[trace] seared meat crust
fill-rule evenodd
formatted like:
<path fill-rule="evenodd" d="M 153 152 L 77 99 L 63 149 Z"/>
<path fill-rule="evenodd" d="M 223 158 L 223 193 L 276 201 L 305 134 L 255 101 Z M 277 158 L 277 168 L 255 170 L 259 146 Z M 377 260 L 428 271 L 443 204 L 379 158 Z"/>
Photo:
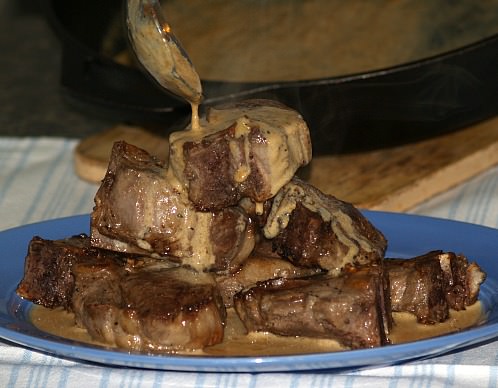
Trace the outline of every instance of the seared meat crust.
<path fill-rule="evenodd" d="M 390 278 L 390 298 L 393 311 L 410 312 L 417 316 L 417 320 L 422 323 L 429 324 L 445 321 L 449 315 L 449 309 L 462 310 L 476 302 L 480 287 L 486 276 L 476 263 L 469 263 L 466 257 L 450 252 L 432 251 L 423 255 L 409 259 L 384 259 L 384 267 Z"/>
<path fill-rule="evenodd" d="M 143 268 L 127 273 L 120 277 L 114 272 L 99 266 L 85 266 L 83 270 L 80 264 L 75 270 L 75 288 L 72 307 L 78 323 L 87 329 L 93 338 L 122 348 L 140 351 L 171 351 L 200 349 L 221 342 L 223 337 L 226 313 L 222 304 L 222 300 L 211 277 L 183 267 L 169 268 Z"/>
<path fill-rule="evenodd" d="M 24 269 L 24 276 L 17 288 L 17 293 L 24 298 L 48 308 L 52 308 L 61 306 L 66 309 L 70 309 L 74 287 L 73 265 L 81 261 L 87 262 L 89 266 L 93 263 L 98 264 L 105 258 L 107 265 L 121 267 L 125 259 L 130 256 L 103 250 L 91 247 L 89 237 L 82 235 L 63 240 L 49 241 L 37 236 L 33 237 L 29 244 Z"/>
<path fill-rule="evenodd" d="M 447 280 L 446 298 L 450 307 L 456 310 L 463 310 L 467 306 L 471 305 L 476 302 L 479 294 L 480 286 L 486 279 L 486 275 L 482 270 L 475 262 L 469 263 L 467 259 L 464 255 L 460 255 L 450 252 L 445 252 L 438 255 L 441 266 Z"/>
<path fill-rule="evenodd" d="M 237 168 L 243 162 L 231 160 L 234 148 L 240 158 L 244 153 L 244 141 L 249 142 L 253 148 L 253 143 L 258 145 L 257 139 L 261 137 L 260 128 L 251 128 L 247 135 L 248 139 L 235 137 L 235 130 L 235 124 L 225 130 L 203 138 L 200 143 L 188 142 L 184 144 L 184 156 L 186 163 L 184 173 L 186 179 L 189 183 L 189 200 L 200 210 L 217 210 L 236 205 L 244 196 L 259 202 L 263 202 L 272 196 L 268 182 L 268 177 L 263 176 L 264 172 L 260 171 L 252 153 L 247 161 L 248 169 L 252 172 L 243 180 L 239 183 L 234 177 L 237 173 Z"/>
<path fill-rule="evenodd" d="M 334 339 L 346 347 L 357 348 L 380 346 L 388 342 L 387 335 L 391 325 L 391 314 L 388 298 L 383 298 L 388 288 L 388 279 L 383 275 L 380 267 L 371 266 L 352 271 L 348 271 L 340 276 L 316 276 L 299 279 L 285 279 L 281 278 L 258 283 L 257 285 L 235 295 L 234 304 L 237 312 L 248 331 L 266 331 L 283 336 L 303 336 Z"/>
<path fill-rule="evenodd" d="M 449 316 L 449 307 L 447 302 L 445 293 L 446 287 L 446 280 L 443 273 L 438 259 L 432 254 L 426 255 L 407 260 L 401 259 L 385 259 L 384 266 L 389 275 L 391 287 L 390 294 L 392 310 L 398 312 L 409 312 L 416 315 L 418 321 L 425 324 L 445 321 Z"/>
<path fill-rule="evenodd" d="M 387 241 L 381 232 L 374 227 L 366 217 L 351 204 L 340 200 L 330 195 L 326 195 L 316 188 L 298 179 L 294 178 L 289 184 L 285 185 L 273 200 L 272 206 L 263 229 L 265 236 L 271 240 L 273 248 L 279 255 L 290 260 L 295 264 L 301 266 L 318 266 L 336 275 L 346 267 L 373 264 L 379 264 L 383 258 L 387 245 Z"/>
<path fill-rule="evenodd" d="M 170 259 L 198 270 L 213 270 L 226 271 L 240 264 L 250 253 L 254 245 L 254 232 L 251 221 L 245 212 L 239 207 L 226 208 L 216 212 L 200 212 L 196 210 L 163 165 L 145 151 L 124 142 L 117 142 L 113 148 L 107 173 L 95 197 L 95 206 L 91 216 L 91 241 L 93 246 L 116 251 L 149 255 L 166 256 Z"/>
<path fill-rule="evenodd" d="M 275 257 L 251 256 L 234 272 L 225 274 L 218 274 L 215 278 L 226 307 L 233 307 L 233 298 L 235 294 L 244 289 L 255 285 L 259 282 L 279 278 L 298 278 L 307 277 L 323 273 L 320 268 L 299 267 L 286 260 Z"/>
<path fill-rule="evenodd" d="M 206 128 L 215 128 L 214 132 L 208 133 L 199 138 L 195 132 L 190 131 L 172 135 L 170 139 L 171 147 L 170 165 L 181 181 L 185 183 L 188 189 L 188 197 L 197 209 L 204 211 L 214 211 L 237 205 L 241 199 L 248 198 L 255 202 L 261 203 L 272 198 L 281 187 L 292 179 L 298 168 L 307 164 L 311 159 L 311 141 L 307 125 L 297 112 L 277 102 L 265 100 L 249 100 L 215 107 L 208 110 Z"/>
<path fill-rule="evenodd" d="M 59 241 L 53 241 L 34 238 L 29 246 L 24 277 L 16 290 L 20 296 L 49 308 L 62 307 L 75 313 L 76 322 L 87 330 L 93 338 L 115 346 L 131 350 L 152 352 L 159 351 L 166 352 L 199 349 L 222 341 L 226 314 L 222 299 L 212 275 L 198 272 L 184 267 L 174 267 L 164 260 L 158 260 L 117 253 L 90 247 L 89 238 L 82 236 Z"/>

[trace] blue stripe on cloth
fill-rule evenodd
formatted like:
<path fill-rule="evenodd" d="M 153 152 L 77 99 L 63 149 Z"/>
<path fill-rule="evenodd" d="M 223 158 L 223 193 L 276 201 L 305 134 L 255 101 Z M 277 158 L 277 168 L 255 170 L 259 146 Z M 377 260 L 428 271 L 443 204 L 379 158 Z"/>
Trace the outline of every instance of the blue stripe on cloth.
<path fill-rule="evenodd" d="M 475 187 L 474 194 L 471 202 L 470 200 L 466 212 L 465 219 L 472 223 L 476 223 L 479 219 L 479 215 L 482 211 L 483 207 L 482 206 L 482 200 L 486 192 L 486 182 L 483 184 L 481 184 Z"/>
<path fill-rule="evenodd" d="M 67 153 L 66 147 L 63 146 L 66 145 L 65 141 L 62 148 L 57 152 L 57 156 L 50 162 L 48 164 L 48 168 L 45 168 L 45 172 L 38 187 L 35 193 L 33 202 L 26 209 L 24 217 L 22 219 L 22 223 L 26 223 L 30 221 L 32 214 L 36 213 L 35 211 L 37 207 L 42 205 L 44 201 L 36 200 L 44 197 L 43 196 L 44 192 L 46 191 L 49 186 L 51 188 L 56 187 L 51 185 L 53 177 L 61 163 L 64 157 Z M 47 214 L 45 211 L 42 216 L 44 220 L 45 219 L 50 217 L 51 213 Z M 54 197 L 52 200 L 48 202 L 48 208 L 52 204 L 57 203 Z M 55 193 L 57 193 L 64 187 L 63 185 L 61 189 L 59 185 L 59 190 L 55 190 Z"/>
<path fill-rule="evenodd" d="M 334 381 L 336 376 L 333 374 L 324 374 L 323 376 L 323 380 L 322 387 L 327 387 L 325 388 L 331 387 L 335 385 Z"/>
<path fill-rule="evenodd" d="M 298 374 L 294 374 L 293 376 L 292 374 L 290 385 L 289 387 L 292 388 L 298 388 L 299 386 L 300 375 Z"/>
<path fill-rule="evenodd" d="M 494 366 L 492 367 L 490 372 L 488 384 L 488 388 L 497 388 L 498 384 L 498 351 L 497 353 L 494 360 Z"/>
<path fill-rule="evenodd" d="M 39 371 L 40 367 L 39 363 L 35 363 L 29 371 L 28 379 L 27 384 L 29 386 L 35 386 L 34 381 L 33 383 L 34 378 L 34 375 Z"/>
<path fill-rule="evenodd" d="M 493 227 L 498 227 L 498 206 L 493 206 L 494 201 L 498 198 L 498 165 L 488 171 L 470 180 L 464 184 L 447 191 L 413 208 L 408 212 L 412 213 L 476 223 Z"/>
<path fill-rule="evenodd" d="M 250 382 L 248 388 L 253 388 L 257 387 L 258 378 L 258 374 L 254 374 L 254 372 L 251 376 Z"/>
<path fill-rule="evenodd" d="M 455 374 L 455 370 L 456 366 L 460 364 L 461 357 L 461 353 L 457 353 L 453 355 L 453 361 L 447 368 L 447 374 L 448 374 L 445 385 L 446 388 L 450 388 L 454 387 Z"/>
<path fill-rule="evenodd" d="M 206 374 L 200 373 L 196 375 L 195 385 L 196 387 L 200 387 L 204 386 L 204 385 Z"/>
<path fill-rule="evenodd" d="M 6 150 L 3 146 L 0 151 L 3 154 L 11 156 L 12 154 L 16 155 L 10 160 L 9 158 L 8 164 L 13 163 L 13 167 L 2 165 L 3 170 L 7 167 L 11 171 L 6 173 L 4 177 L 0 181 L 0 207 L 2 203 L 13 184 L 16 178 L 25 167 L 28 159 L 32 151 L 36 144 L 35 140 L 28 140 L 26 145 L 21 144 L 17 150 L 8 149 Z M 7 142 L 7 144 L 11 144 L 11 142 Z"/>
<path fill-rule="evenodd" d="M 17 364 L 14 365 L 11 370 L 7 387 L 15 387 L 17 384 L 18 379 L 21 371 L 24 367 L 25 365 L 29 365 L 29 363 L 32 357 L 33 353 L 33 352 L 20 348 L 20 351 L 22 351 L 21 356 L 21 362 Z"/>
<path fill-rule="evenodd" d="M 423 368 L 424 370 L 423 372 L 425 376 L 426 383 L 426 387 L 429 388 L 430 388 L 432 383 L 432 379 L 434 378 L 434 370 L 433 365 L 427 364 L 423 364 Z"/>
<path fill-rule="evenodd" d="M 71 368 L 70 367 L 62 368 L 63 362 L 62 364 L 62 360 L 60 364 L 61 368 L 58 368 L 61 370 L 60 375 L 59 381 L 57 385 L 58 388 L 63 388 L 67 387 L 68 379 L 70 375 Z"/>
<path fill-rule="evenodd" d="M 3 229 L 27 223 L 45 219 L 90 212 L 93 205 L 93 196 L 98 186 L 81 181 L 74 173 L 72 159 L 72 150 L 76 144 L 74 140 L 69 141 L 53 140 L 54 139 L 23 140 L 16 143 L 3 139 L 0 143 L 0 152 L 3 158 L 4 152 L 10 153 L 8 160 L 0 172 L 0 204 L 2 211 L 2 222 L 0 228 Z M 61 201 L 54 200 L 57 196 L 57 191 L 66 197 L 61 197 Z M 78 212 L 74 210 L 77 206 Z"/>
<path fill-rule="evenodd" d="M 64 163 L 65 171 L 57 171 L 52 180 L 54 185 L 60 188 L 50 197 L 52 197 L 41 216 L 45 219 L 53 217 L 63 213 L 66 208 L 72 206 L 73 202 L 74 185 L 70 185 L 70 180 L 67 179 L 68 175 L 68 172 L 72 172 L 73 169 L 70 163 Z"/>
<path fill-rule="evenodd" d="M 417 380 L 412 380 L 410 383 L 409 388 L 413 388 L 414 386 L 414 384 L 419 384 L 419 380 L 415 381 Z M 414 367 L 414 373 L 415 375 L 419 373 L 418 372 L 420 367 L 418 364 L 415 364 Z M 422 376 L 423 378 L 423 375 Z"/>
<path fill-rule="evenodd" d="M 162 385 L 164 376 L 166 376 L 166 373 L 160 372 L 155 372 L 154 377 L 152 388 L 160 388 Z"/>
<path fill-rule="evenodd" d="M 481 224 L 485 224 L 489 225 L 493 227 L 498 227 L 498 212 L 493 213 L 488 210 L 492 207 L 492 203 L 498 196 L 498 173 L 493 175 L 489 180 L 489 186 L 487 196 L 483 201 L 482 206 L 483 218 L 478 222 Z"/>
<path fill-rule="evenodd" d="M 314 374 L 316 375 L 312 376 L 310 383 L 310 387 L 313 388 L 320 387 L 319 380 L 321 380 L 323 375 L 321 374 Z"/>
<path fill-rule="evenodd" d="M 101 373 L 100 380 L 99 384 L 100 388 L 106 388 L 110 386 L 110 377 L 112 370 L 111 368 L 107 368 L 103 369 L 101 367 L 100 371 Z"/>
<path fill-rule="evenodd" d="M 44 201 L 48 204 L 46 208 L 41 214 L 43 219 L 59 217 L 65 214 L 74 214 L 77 207 L 80 201 L 75 201 L 82 195 L 78 192 L 83 188 L 78 180 L 76 182 L 72 163 L 66 157 L 51 178 L 51 185 L 60 188 L 55 192 L 49 190 L 46 194 L 50 199 Z M 91 194 L 88 190 L 88 185 L 82 186 L 86 188 L 87 196 L 85 199 L 86 207 L 85 212 L 90 212 L 92 207 L 87 205 L 90 203 L 89 198 L 93 198 L 97 188 L 97 185 L 91 185 Z"/>
<path fill-rule="evenodd" d="M 398 366 L 400 365 L 395 365 L 393 368 L 393 377 L 394 377 L 389 383 L 389 384 L 388 388 L 397 388 L 397 384 L 398 382 L 397 378 L 401 376 L 402 374 L 402 367 Z"/>

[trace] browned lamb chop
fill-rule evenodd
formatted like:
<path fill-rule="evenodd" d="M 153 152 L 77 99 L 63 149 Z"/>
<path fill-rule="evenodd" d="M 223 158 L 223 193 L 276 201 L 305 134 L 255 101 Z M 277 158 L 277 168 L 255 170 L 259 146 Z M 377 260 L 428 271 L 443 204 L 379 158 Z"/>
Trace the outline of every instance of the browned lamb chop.
<path fill-rule="evenodd" d="M 280 256 L 288 259 L 297 265 L 302 266 L 320 267 L 326 270 L 331 274 L 338 274 L 347 266 L 355 266 L 373 264 L 379 264 L 383 257 L 388 243 L 382 233 L 373 226 L 367 218 L 363 216 L 359 210 L 349 203 L 340 200 L 330 195 L 326 195 L 316 188 L 298 179 L 294 178 L 279 191 L 272 201 L 271 207 L 262 230 L 266 238 L 271 240 L 272 247 Z"/>
<path fill-rule="evenodd" d="M 233 307 L 233 296 L 240 291 L 259 282 L 277 278 L 297 278 L 306 277 L 319 274 L 325 272 L 318 268 L 300 267 L 293 265 L 290 261 L 276 257 L 251 256 L 234 272 L 230 273 L 220 274 L 216 275 L 216 281 L 223 298 L 226 307 Z"/>
<path fill-rule="evenodd" d="M 389 291 L 388 279 L 383 274 L 381 267 L 372 265 L 367 267 L 346 271 L 339 276 L 320 275 L 299 279 L 277 279 L 261 282 L 254 286 L 235 295 L 234 304 L 237 312 L 248 331 L 265 331 L 284 336 L 301 336 L 334 339 L 344 346 L 352 348 L 359 348 L 381 346 L 388 342 L 387 335 L 391 325 L 391 313 L 389 303 L 389 298 L 385 298 Z"/>
<path fill-rule="evenodd" d="M 230 271 L 236 269 L 250 253 L 254 245 L 253 229 L 250 218 L 238 204 L 239 200 L 246 199 L 259 204 L 273 197 L 278 190 L 290 180 L 299 167 L 311 160 L 311 146 L 308 128 L 298 113 L 278 103 L 259 99 L 210 110 L 202 130 L 186 130 L 170 134 L 170 158 L 168 166 L 157 160 L 145 151 L 121 141 L 114 145 L 107 172 L 95 197 L 95 204 L 91 222 L 91 238 L 94 246 L 112 250 L 169 257 L 198 270 Z"/>
<path fill-rule="evenodd" d="M 298 168 L 308 163 L 311 159 L 311 142 L 308 127 L 300 115 L 295 111 L 275 101 L 263 100 L 248 100 L 209 109 L 201 131 L 192 130 L 176 132 L 170 135 L 170 166 L 180 182 L 186 183 L 189 200 L 200 210 L 217 210 L 236 205 L 243 198 L 250 198 L 253 202 L 261 203 L 273 197 L 281 187 L 291 180 Z"/>
<path fill-rule="evenodd" d="M 199 270 L 212 269 L 223 271 L 239 265 L 250 254 L 254 245 L 252 222 L 241 207 L 226 208 L 216 212 L 202 212 L 195 210 L 182 189 L 163 164 L 141 149 L 124 142 L 117 142 L 113 148 L 107 172 L 95 197 L 95 205 L 91 218 L 91 241 L 94 246 L 116 251 L 162 256 Z"/>
<path fill-rule="evenodd" d="M 76 322 L 88 330 L 92 337 L 108 344 L 135 351 L 166 352 L 198 349 L 221 342 L 223 337 L 226 312 L 212 275 L 198 272 L 185 267 L 173 267 L 167 261 L 135 257 L 131 255 L 116 253 L 91 247 L 87 237 L 81 236 L 57 241 L 50 241 L 35 237 L 31 242 L 26 260 L 24 277 L 16 290 L 19 295 L 41 305 L 51 308 L 60 306 L 75 313 Z"/>
<path fill-rule="evenodd" d="M 276 334 L 291 336 L 295 335 L 335 339 L 345 346 L 354 348 L 384 345 L 391 322 L 391 310 L 415 313 L 422 323 L 445 321 L 448 307 L 459 309 L 475 302 L 485 275 L 475 263 L 468 263 L 464 256 L 436 251 L 411 259 L 384 259 L 381 266 L 346 267 L 340 275 L 331 276 L 316 268 L 300 268 L 283 259 L 272 257 L 251 257 L 234 273 L 217 275 L 197 272 L 185 267 L 178 267 L 172 262 L 91 247 L 88 236 L 80 236 L 64 240 L 50 241 L 36 237 L 31 241 L 26 259 L 24 276 L 17 289 L 18 295 L 49 308 L 60 307 L 73 312 L 79 325 L 86 328 L 92 337 L 109 344 L 133 350 L 166 352 L 202 348 L 220 342 L 223 337 L 226 308 L 233 305 L 249 331 L 268 331 Z"/>
<path fill-rule="evenodd" d="M 414 314 L 419 322 L 429 324 L 445 321 L 449 315 L 449 309 L 460 310 L 476 302 L 480 287 L 486 276 L 476 263 L 469 263 L 465 257 L 451 252 L 433 251 L 426 254 L 408 260 L 402 259 L 386 259 L 383 266 L 389 275 L 391 288 L 390 295 L 392 310 L 399 312 L 409 312 Z"/>
<path fill-rule="evenodd" d="M 464 310 L 465 306 L 469 306 L 473 304 L 477 301 L 481 284 L 486 280 L 486 275 L 479 266 L 475 262 L 469 263 L 467 259 L 464 255 L 457 254 L 450 252 L 438 252 L 437 257 L 441 265 L 442 270 L 445 275 L 447 287 L 446 290 L 446 298 L 450 307 L 455 310 Z"/>

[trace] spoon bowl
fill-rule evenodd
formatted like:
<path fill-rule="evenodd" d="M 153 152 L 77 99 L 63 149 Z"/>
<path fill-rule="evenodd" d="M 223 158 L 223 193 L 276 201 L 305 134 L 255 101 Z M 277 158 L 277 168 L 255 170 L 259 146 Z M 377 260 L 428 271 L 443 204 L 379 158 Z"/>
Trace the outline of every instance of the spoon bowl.
<path fill-rule="evenodd" d="M 163 12 L 157 0 L 127 0 L 126 13 L 126 18 L 128 29 L 128 34 L 135 54 L 138 60 L 145 69 L 162 88 L 184 99 L 191 104 L 199 104 L 202 99 L 202 90 L 200 78 L 187 54 L 173 33 L 171 27 L 164 17 Z"/>

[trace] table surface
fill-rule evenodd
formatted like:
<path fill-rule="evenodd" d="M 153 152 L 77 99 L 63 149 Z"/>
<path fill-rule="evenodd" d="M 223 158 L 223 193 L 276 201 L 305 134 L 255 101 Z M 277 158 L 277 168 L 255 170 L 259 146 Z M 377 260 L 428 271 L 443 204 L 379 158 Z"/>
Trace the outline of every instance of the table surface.
<path fill-rule="evenodd" d="M 0 0 L 0 47 L 7 49 L 0 62 L 0 107 L 0 230 L 38 221 L 91 212 L 96 186 L 82 181 L 74 174 L 72 154 L 78 138 L 100 131 L 111 124 L 103 119 L 92 118 L 67 106 L 58 88 L 58 75 L 60 55 L 58 43 L 46 24 L 29 1 L 11 2 Z M 239 374 L 168 372 L 109 367 L 54 357 L 0 340 L 0 387 L 49 386 L 70 387 L 93 386 L 174 387 L 266 387 L 272 384 L 284 387 L 323 387 L 327 386 L 348 387 L 378 386 L 405 387 L 422 385 L 430 387 L 462 386 L 483 387 L 496 387 L 498 383 L 498 341 L 491 341 L 483 345 L 426 360 L 394 366 L 346 372 Z M 498 228 L 498 166 L 408 211 L 412 213 L 464 221 Z"/>

